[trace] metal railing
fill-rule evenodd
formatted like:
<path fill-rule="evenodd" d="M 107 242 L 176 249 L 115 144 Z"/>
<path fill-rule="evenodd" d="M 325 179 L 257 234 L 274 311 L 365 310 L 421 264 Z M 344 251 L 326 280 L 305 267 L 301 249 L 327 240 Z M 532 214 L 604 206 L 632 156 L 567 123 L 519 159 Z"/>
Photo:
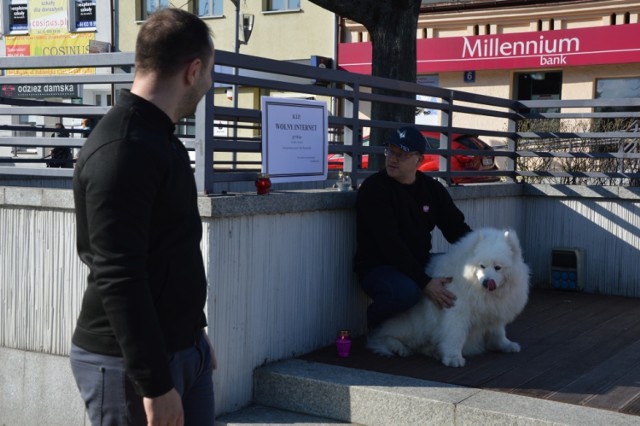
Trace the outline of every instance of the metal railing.
<path fill-rule="evenodd" d="M 373 103 L 379 102 L 432 110 L 440 116 L 437 125 L 419 125 L 420 130 L 441 133 L 440 149 L 430 149 L 426 153 L 441 155 L 440 171 L 428 172 L 450 184 L 456 176 L 490 175 L 509 182 L 532 181 L 570 183 L 636 184 L 640 181 L 637 125 L 631 125 L 640 119 L 640 98 L 605 99 L 517 101 L 303 65 L 216 50 L 215 88 L 208 93 L 200 104 L 194 118 L 178 125 L 180 137 L 191 152 L 199 191 L 214 194 L 221 184 L 254 182 L 261 165 L 261 115 L 259 99 L 261 95 L 310 98 L 326 101 L 329 109 L 329 153 L 344 154 L 344 171 L 351 174 L 353 185 L 357 186 L 372 170 L 360 168 L 364 156 L 382 155 L 383 146 L 363 146 L 362 139 L 373 129 L 390 129 L 406 123 L 369 119 Z M 130 85 L 133 79 L 133 53 L 106 53 L 88 55 L 49 57 L 2 57 L 0 84 L 108 84 L 115 100 L 119 89 Z M 45 122 L 48 117 L 101 117 L 110 107 L 2 98 L 0 106 L 0 147 L 42 147 L 65 146 L 81 148 L 84 138 L 52 138 L 45 135 L 54 128 L 40 124 L 34 126 L 20 125 L 20 117 L 37 117 L 36 121 Z M 472 134 L 493 142 L 496 147 L 491 153 L 502 166 L 497 170 L 452 170 L 451 157 L 457 155 L 487 155 L 487 151 L 451 149 L 453 134 Z M 0 154 L 0 179 L 5 182 L 12 177 L 70 178 L 73 170 L 44 168 L 42 159 L 17 155 L 14 148 L 10 156 Z M 95 67 L 97 71 L 92 75 L 10 76 L 7 69 Z M 237 108 L 231 107 L 226 95 L 227 90 L 238 96 Z M 25 131 L 36 132 L 29 136 L 21 136 Z M 380 95 L 391 91 L 397 95 Z M 625 112 L 599 112 L 610 110 Z"/>

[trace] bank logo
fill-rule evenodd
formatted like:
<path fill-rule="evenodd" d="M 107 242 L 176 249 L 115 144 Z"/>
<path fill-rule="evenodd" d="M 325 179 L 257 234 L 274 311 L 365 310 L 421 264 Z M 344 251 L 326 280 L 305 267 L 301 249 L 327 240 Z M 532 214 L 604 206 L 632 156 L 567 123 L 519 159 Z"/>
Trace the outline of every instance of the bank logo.
<path fill-rule="evenodd" d="M 462 54 L 462 58 L 507 58 L 539 56 L 541 66 L 556 65 L 567 65 L 567 54 L 574 54 L 580 52 L 580 38 L 576 37 L 547 39 L 544 35 L 540 35 L 537 40 L 533 40 L 501 42 L 500 37 L 494 37 L 483 39 L 477 39 L 471 42 L 468 37 L 463 37 L 464 41 Z"/>

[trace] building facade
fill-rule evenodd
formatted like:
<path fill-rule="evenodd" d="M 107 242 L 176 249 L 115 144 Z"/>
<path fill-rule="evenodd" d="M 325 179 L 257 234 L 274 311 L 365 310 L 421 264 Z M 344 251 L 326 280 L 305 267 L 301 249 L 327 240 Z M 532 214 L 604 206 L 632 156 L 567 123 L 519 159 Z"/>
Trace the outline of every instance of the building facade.
<path fill-rule="evenodd" d="M 337 20 L 334 14 L 306 0 L 190 0 L 184 2 L 180 7 L 200 16 L 211 28 L 216 49 L 273 59 L 311 65 L 314 57 L 328 58 L 333 65 L 337 56 Z M 170 6 L 168 0 L 137 0 L 130 2 L 120 2 L 119 13 L 119 48 L 123 51 L 134 51 L 136 35 L 145 18 L 156 9 Z M 252 88 L 214 83 L 216 87 L 215 92 L 215 104 L 224 107 L 244 107 L 252 109 L 260 109 L 260 97 L 264 95 L 296 97 L 295 93 L 268 93 Z M 225 127 L 227 123 L 217 122 L 216 136 L 223 137 L 231 135 L 231 129 Z M 232 69 L 226 69 L 216 66 L 218 72 L 233 73 Z M 239 131 L 246 136 L 256 136 L 257 132 Z M 244 75 L 248 71 L 241 70 L 240 74 Z"/>
<path fill-rule="evenodd" d="M 306 0 L 210 0 L 204 1 L 190 0 L 182 2 L 180 7 L 200 16 L 211 28 L 216 49 L 264 57 L 279 60 L 309 63 L 311 56 L 318 55 L 329 57 L 335 57 L 337 27 L 335 15 Z M 156 8 L 169 6 L 168 0 L 138 0 L 130 2 L 120 2 L 119 12 L 120 20 L 120 51 L 134 51 L 136 34 L 145 17 Z M 239 29 L 236 33 L 236 24 Z"/>
<path fill-rule="evenodd" d="M 640 97 L 640 2 L 627 0 L 530 2 L 505 0 L 501 1 L 425 2 L 418 22 L 417 41 L 417 66 L 418 82 L 457 90 L 518 100 L 580 99 L 630 97 Z M 339 45 L 338 66 L 349 71 L 363 73 L 371 73 L 371 46 L 365 29 L 357 22 L 345 21 L 343 25 L 343 39 Z M 498 130 L 505 130 L 506 123 L 500 120 L 478 123 L 471 117 L 464 117 L 454 125 L 475 128 L 489 127 Z M 423 124 L 438 124 L 438 114 L 432 114 Z"/>

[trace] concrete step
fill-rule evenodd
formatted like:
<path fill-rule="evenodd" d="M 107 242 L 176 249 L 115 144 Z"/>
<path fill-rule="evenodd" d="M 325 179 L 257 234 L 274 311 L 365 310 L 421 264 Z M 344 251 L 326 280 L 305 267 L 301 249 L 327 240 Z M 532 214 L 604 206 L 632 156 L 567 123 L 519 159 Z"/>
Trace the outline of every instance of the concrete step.
<path fill-rule="evenodd" d="M 254 426 L 263 425 L 282 425 L 303 424 L 306 426 L 326 426 L 340 424 L 353 424 L 320 417 L 286 411 L 274 408 L 256 405 L 252 405 L 236 412 L 224 415 L 216 419 L 215 426 L 237 426 L 250 425 Z"/>
<path fill-rule="evenodd" d="M 363 425 L 478 425 L 482 424 L 555 425 L 621 425 L 640 425 L 640 418 L 636 416 L 523 396 L 385 374 L 299 360 L 287 360 L 257 369 L 254 375 L 254 400 L 257 405 Z"/>

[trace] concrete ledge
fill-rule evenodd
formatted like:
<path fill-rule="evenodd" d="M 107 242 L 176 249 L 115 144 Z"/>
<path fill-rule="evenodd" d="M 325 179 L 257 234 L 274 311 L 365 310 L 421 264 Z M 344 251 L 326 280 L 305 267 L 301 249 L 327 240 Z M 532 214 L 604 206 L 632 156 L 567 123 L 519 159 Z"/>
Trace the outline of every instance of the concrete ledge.
<path fill-rule="evenodd" d="M 366 425 L 378 425 L 455 424 L 455 406 L 480 391 L 476 389 L 468 389 L 451 385 L 340 367 L 297 360 L 292 360 L 267 366 L 256 371 L 254 377 L 254 399 L 256 403 L 277 408 Z"/>
<path fill-rule="evenodd" d="M 198 197 L 198 206 L 202 217 L 229 217 L 266 214 L 288 214 L 295 212 L 340 209 L 350 209 L 355 205 L 356 191 L 342 192 L 331 189 L 326 190 L 278 191 L 262 196 L 251 193 L 245 193 L 228 196 Z"/>
<path fill-rule="evenodd" d="M 243 216 L 253 214 L 276 214 L 309 211 L 340 209 L 349 209 L 355 206 L 357 191 L 341 192 L 334 189 L 312 190 L 280 191 L 273 192 L 267 196 L 259 196 L 252 193 L 244 193 L 228 196 L 200 197 L 198 201 L 201 215 L 207 217 L 222 217 Z M 449 191 L 455 200 L 496 197 L 521 196 L 523 191 L 522 185 L 516 184 L 496 183 L 498 184 L 490 184 L 459 186 L 450 187 Z"/>
<path fill-rule="evenodd" d="M 633 200 L 640 201 L 640 187 L 608 186 L 567 185 L 534 184 L 523 185 L 524 195 L 529 196 L 533 196 L 569 198 L 609 199 L 612 200 Z"/>
<path fill-rule="evenodd" d="M 463 425 L 492 424 L 547 425 L 574 425 L 578 426 L 592 425 L 623 426 L 640 424 L 640 417 L 587 407 L 504 393 L 483 390 L 462 403 L 456 409 L 457 424 Z"/>
<path fill-rule="evenodd" d="M 292 360 L 270 365 L 257 370 L 254 376 L 254 401 L 259 404 L 353 423 L 371 425 L 468 425 L 491 424 L 544 425 L 636 425 L 640 423 L 640 417 L 539 399 L 447 384 L 297 360 Z"/>
<path fill-rule="evenodd" d="M 71 190 L 61 189 L 28 188 L 24 187 L 0 187 L 0 206 L 31 207 L 37 207 L 58 209 L 73 210 L 74 206 L 73 194 Z"/>
<path fill-rule="evenodd" d="M 254 193 L 239 193 L 231 195 L 213 196 L 200 196 L 197 202 L 202 217 L 226 217 L 247 216 L 265 214 L 277 214 L 324 210 L 349 209 L 354 207 L 357 191 L 341 192 L 334 189 L 317 190 L 276 191 L 266 196 L 259 196 Z M 67 189 L 35 188 L 32 187 L 0 186 L 0 206 L 48 208 L 74 210 L 73 190 Z M 496 197 L 515 196 L 522 195 L 523 185 L 500 183 L 449 187 L 449 190 L 455 200 Z"/>
<path fill-rule="evenodd" d="M 297 413 L 261 406 L 250 406 L 240 411 L 222 416 L 216 419 L 215 426 L 231 426 L 250 425 L 254 426 L 261 425 L 280 425 L 303 424 L 306 426 L 319 426 L 341 424 L 352 424 L 339 421 Z"/>

